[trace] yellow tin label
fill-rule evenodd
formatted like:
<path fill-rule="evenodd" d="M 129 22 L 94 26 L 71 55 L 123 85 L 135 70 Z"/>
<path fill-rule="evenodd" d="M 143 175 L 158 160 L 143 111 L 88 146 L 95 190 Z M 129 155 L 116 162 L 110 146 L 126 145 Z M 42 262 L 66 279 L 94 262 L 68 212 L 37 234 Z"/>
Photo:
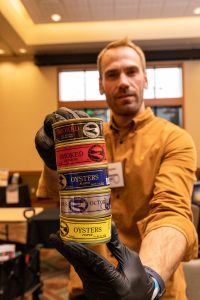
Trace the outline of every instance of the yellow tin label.
<path fill-rule="evenodd" d="M 103 218 L 91 219 L 66 218 L 61 216 L 60 217 L 60 235 L 63 240 L 69 240 L 82 243 L 97 243 L 106 242 L 110 240 L 111 236 L 111 215 Z"/>

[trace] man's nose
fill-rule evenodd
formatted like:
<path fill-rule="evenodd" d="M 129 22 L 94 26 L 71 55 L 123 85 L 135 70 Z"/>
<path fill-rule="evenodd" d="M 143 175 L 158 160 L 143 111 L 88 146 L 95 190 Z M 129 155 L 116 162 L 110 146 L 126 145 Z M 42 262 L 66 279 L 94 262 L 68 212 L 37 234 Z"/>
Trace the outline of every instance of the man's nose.
<path fill-rule="evenodd" d="M 120 73 L 119 80 L 119 87 L 121 88 L 125 88 L 129 87 L 129 81 L 127 76 L 125 75 L 127 74 L 122 73 L 121 75 Z"/>

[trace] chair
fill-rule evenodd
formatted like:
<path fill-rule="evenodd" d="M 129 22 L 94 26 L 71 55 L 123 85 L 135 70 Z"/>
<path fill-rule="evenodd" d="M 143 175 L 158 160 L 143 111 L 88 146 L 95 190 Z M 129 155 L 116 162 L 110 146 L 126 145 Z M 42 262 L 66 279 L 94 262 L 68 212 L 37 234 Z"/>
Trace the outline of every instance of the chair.
<path fill-rule="evenodd" d="M 198 259 L 194 259 L 188 262 L 184 262 L 183 264 L 183 268 L 185 276 L 187 287 L 187 296 L 188 300 L 199 300 L 200 298 L 200 258 L 196 258 Z M 199 206 L 194 204 L 192 204 L 192 209 L 194 220 L 194 224 L 197 230 L 198 230 L 199 223 L 200 217 Z"/>

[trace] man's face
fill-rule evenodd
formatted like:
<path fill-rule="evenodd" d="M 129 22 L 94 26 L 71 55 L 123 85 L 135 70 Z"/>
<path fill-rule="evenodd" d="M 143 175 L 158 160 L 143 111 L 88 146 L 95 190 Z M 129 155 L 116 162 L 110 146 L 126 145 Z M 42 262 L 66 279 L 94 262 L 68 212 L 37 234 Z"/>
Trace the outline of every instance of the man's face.
<path fill-rule="evenodd" d="M 125 46 L 121 46 L 116 48 L 110 49 L 106 51 L 102 58 L 101 65 L 101 70 L 102 76 L 100 80 L 100 92 L 101 94 L 105 93 L 108 105 L 111 109 L 115 116 L 134 116 L 143 111 L 144 109 L 143 92 L 144 88 L 147 88 L 147 79 L 146 74 L 143 70 L 141 61 L 139 56 L 135 50 L 129 47 Z"/>

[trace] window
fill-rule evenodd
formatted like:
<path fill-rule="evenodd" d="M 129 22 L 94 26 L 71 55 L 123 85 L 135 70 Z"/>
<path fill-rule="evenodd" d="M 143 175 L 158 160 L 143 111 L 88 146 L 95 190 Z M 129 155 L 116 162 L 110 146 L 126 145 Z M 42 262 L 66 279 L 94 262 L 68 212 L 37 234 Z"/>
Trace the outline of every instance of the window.
<path fill-rule="evenodd" d="M 85 99 L 88 100 L 105 100 L 105 96 L 104 95 L 100 95 L 99 90 L 99 72 L 97 71 L 85 71 L 85 96 L 86 94 Z"/>
<path fill-rule="evenodd" d="M 64 71 L 59 73 L 59 100 L 64 101 L 70 101 L 85 100 L 85 96 L 84 71 Z"/>
<path fill-rule="evenodd" d="M 155 63 L 147 65 L 148 88 L 144 92 L 144 98 L 146 106 L 150 106 L 153 108 L 156 115 L 163 117 L 183 127 L 183 113 L 184 109 L 183 104 L 183 66 L 179 63 L 173 62 L 171 63 Z M 80 109 L 86 111 L 91 116 L 97 116 L 106 121 L 109 119 L 109 110 L 104 95 L 100 95 L 99 90 L 99 72 L 92 66 L 85 67 L 80 66 L 75 68 L 71 67 L 63 68 L 58 71 L 58 86 L 59 88 L 58 93 L 59 97 L 58 104 L 60 106 L 66 106 L 73 109 Z"/>
<path fill-rule="evenodd" d="M 105 96 L 104 95 L 100 95 L 99 91 L 99 87 L 98 83 L 99 79 L 99 74 L 97 70 L 93 70 L 73 71 L 66 71 L 68 70 L 59 72 L 59 100 L 64 102 L 71 101 L 82 101 L 86 100 L 88 101 L 92 100 L 94 101 L 101 100 L 105 100 Z"/>
<path fill-rule="evenodd" d="M 82 111 L 84 111 L 91 117 L 101 118 L 104 122 L 107 122 L 110 118 L 110 110 L 107 108 L 85 108 L 87 109 L 82 109 Z"/>
<path fill-rule="evenodd" d="M 153 99 L 174 98 L 180 98 L 183 96 L 182 93 L 182 68 L 180 67 L 157 67 L 155 68 L 147 68 L 148 87 L 149 88 L 145 90 L 144 97 L 146 99 Z"/>
<path fill-rule="evenodd" d="M 182 107 L 176 106 L 177 107 L 169 106 L 164 106 L 162 107 L 153 107 L 154 112 L 156 116 L 166 119 L 171 122 L 182 127 L 183 126 L 182 113 Z"/>

